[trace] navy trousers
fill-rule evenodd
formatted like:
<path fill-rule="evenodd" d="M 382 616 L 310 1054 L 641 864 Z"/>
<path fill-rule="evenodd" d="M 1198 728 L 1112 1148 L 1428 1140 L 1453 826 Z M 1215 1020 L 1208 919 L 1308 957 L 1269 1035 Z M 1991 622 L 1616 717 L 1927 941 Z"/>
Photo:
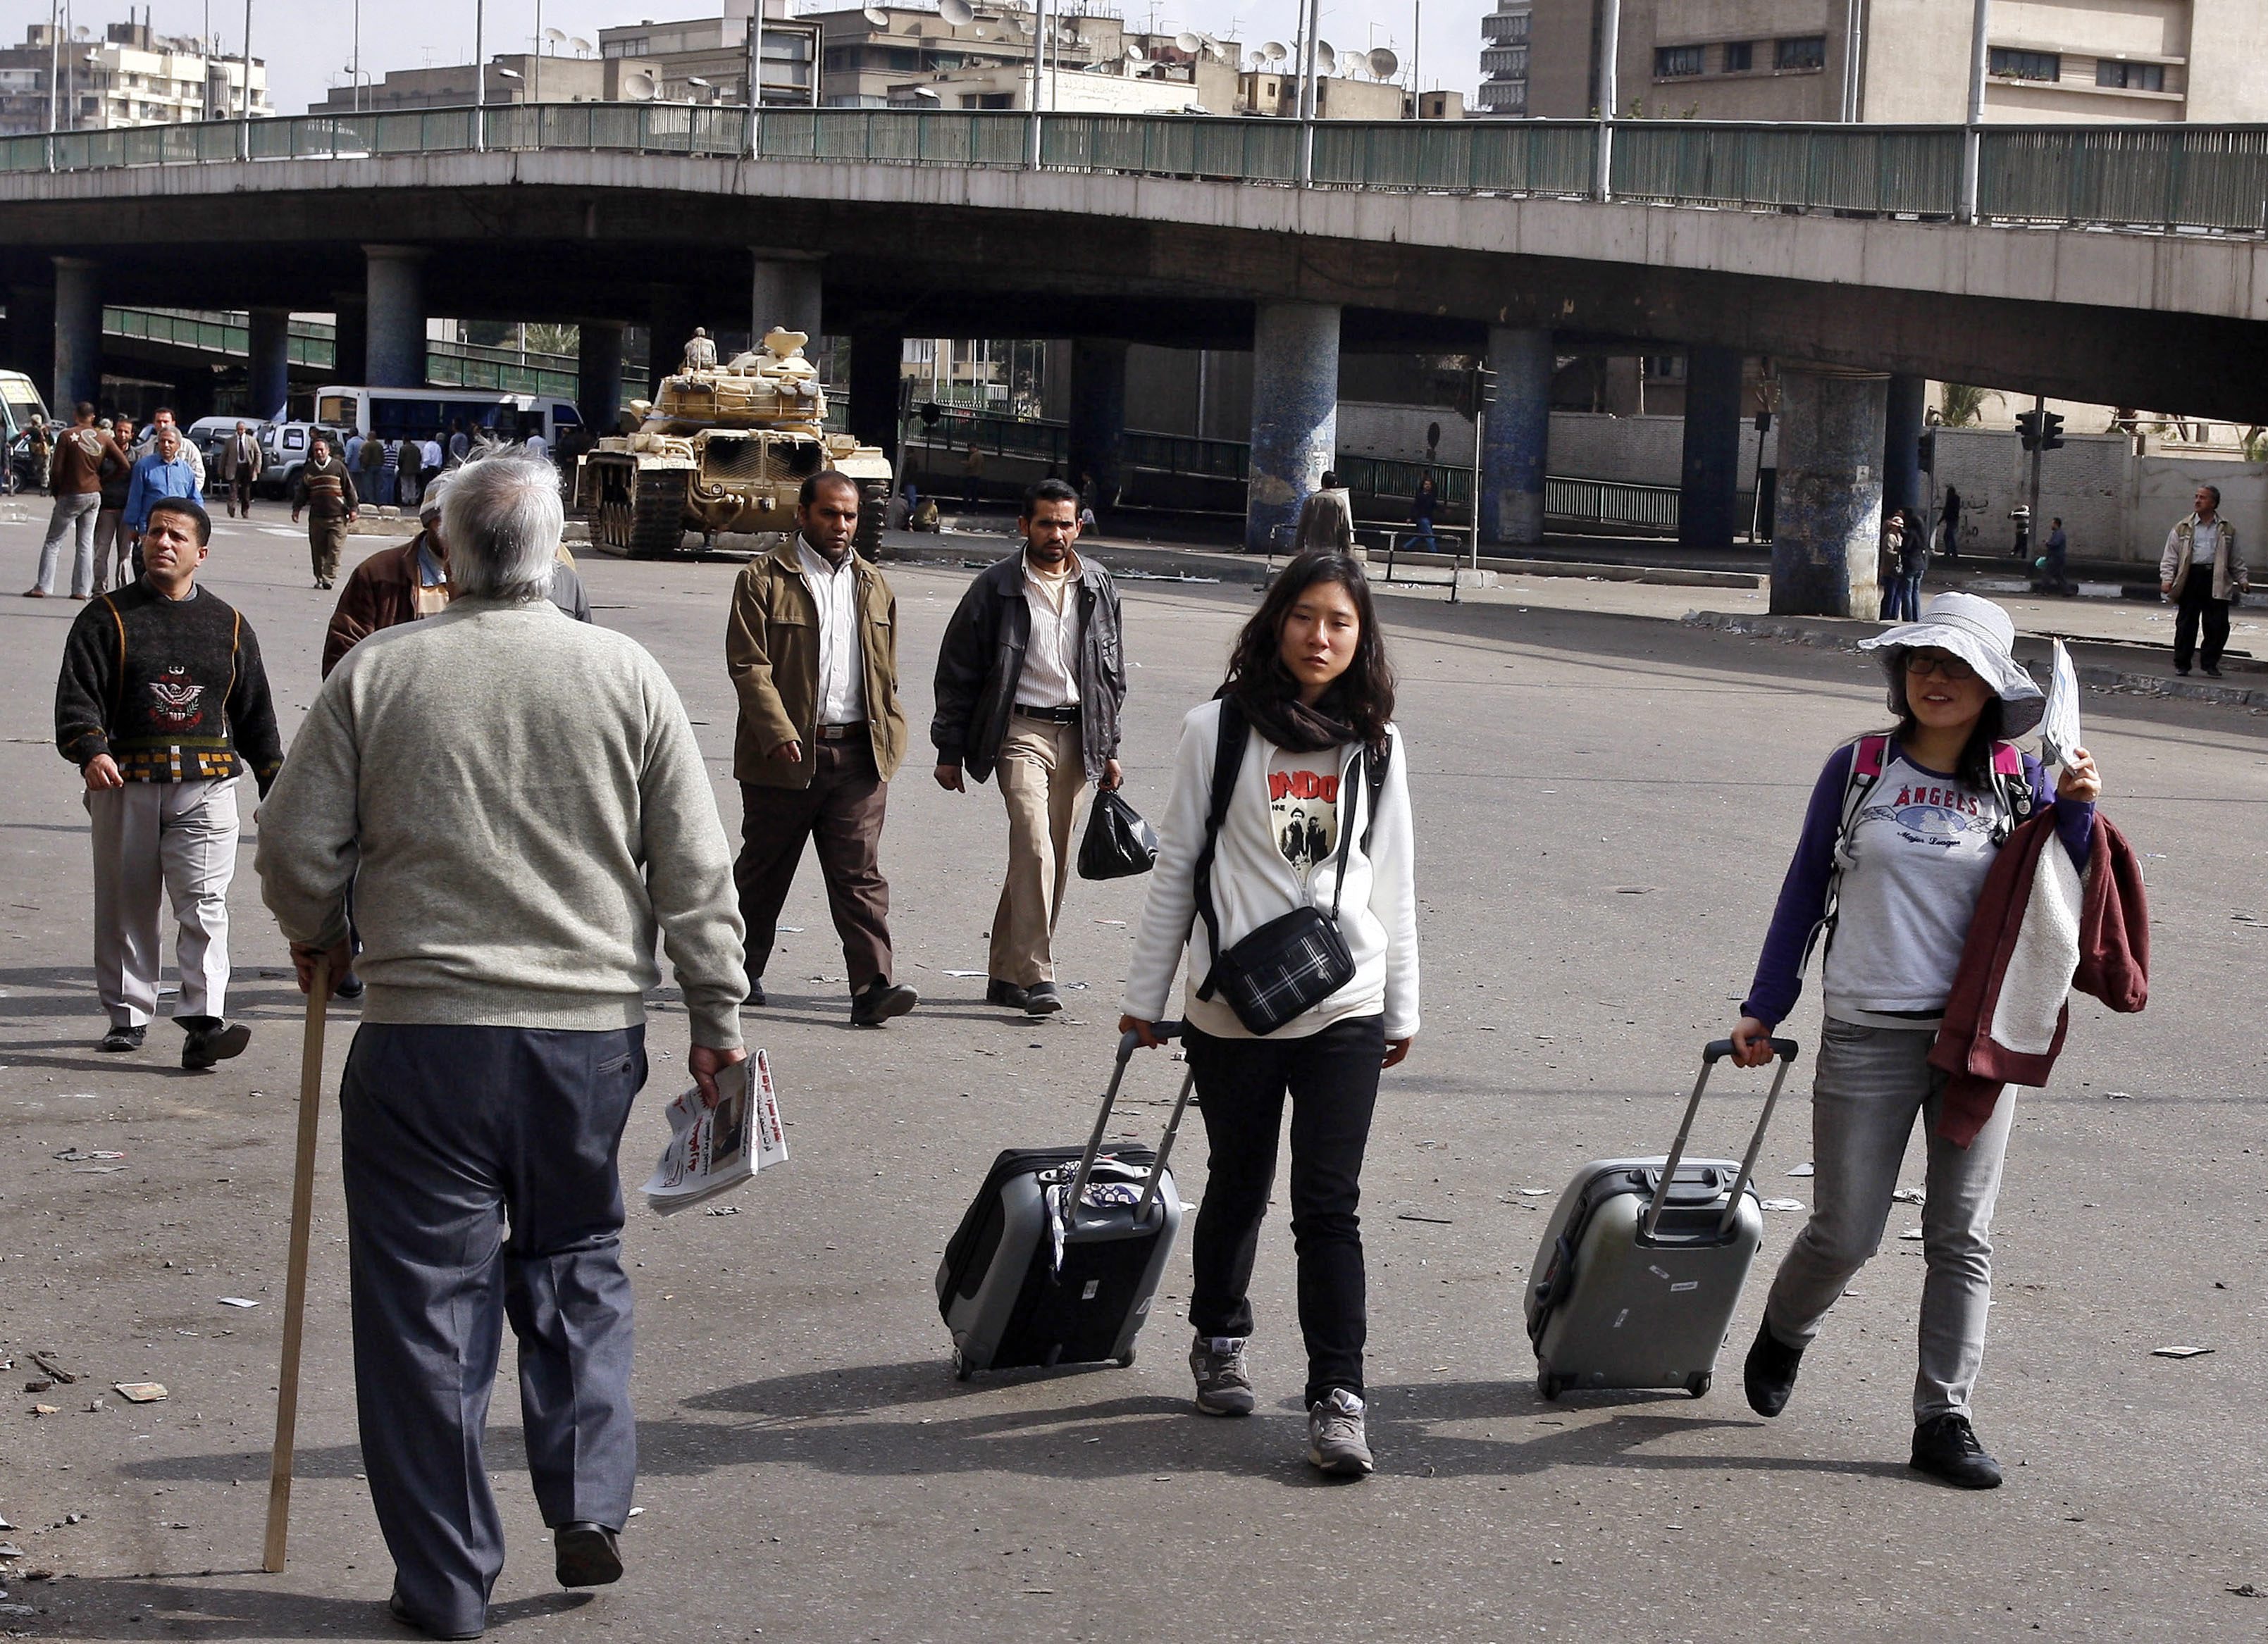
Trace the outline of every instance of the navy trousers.
<path fill-rule="evenodd" d="M 633 1100 L 647 1075 L 643 1026 L 602 1032 L 365 1024 L 356 1034 L 342 1085 L 342 1166 L 349 1225 L 355 1374 L 364 1472 L 405 1604 L 439 1631 L 479 1629 L 504 1556 L 502 1527 L 483 1460 L 483 1435 L 506 1317 L 516 1336 L 528 1465 L 538 1504 L 549 1525 L 587 1520 L 620 1530 L 629 1516 L 636 1469 L 636 1431 L 628 1386 L 632 1358 L 631 1296 L 618 1244 L 624 1213 L 615 1155 Z"/>

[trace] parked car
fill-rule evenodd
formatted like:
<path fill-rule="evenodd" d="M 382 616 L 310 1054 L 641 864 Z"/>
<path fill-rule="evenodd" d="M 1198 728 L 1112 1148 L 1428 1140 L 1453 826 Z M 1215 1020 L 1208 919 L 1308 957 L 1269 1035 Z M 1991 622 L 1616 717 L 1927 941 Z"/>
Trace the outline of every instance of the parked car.
<path fill-rule="evenodd" d="M 308 459 L 311 442 L 318 433 L 328 438 L 335 452 L 342 456 L 350 430 L 312 422 L 294 421 L 262 424 L 260 432 L 264 460 L 260 489 L 269 495 L 285 496 Z"/>

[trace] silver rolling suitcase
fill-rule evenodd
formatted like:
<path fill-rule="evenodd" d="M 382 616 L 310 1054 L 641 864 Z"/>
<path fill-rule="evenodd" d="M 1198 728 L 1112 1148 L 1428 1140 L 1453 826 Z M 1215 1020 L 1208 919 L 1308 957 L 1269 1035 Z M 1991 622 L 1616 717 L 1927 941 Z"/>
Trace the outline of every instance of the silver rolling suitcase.
<path fill-rule="evenodd" d="M 1538 1390 L 1548 1399 L 1569 1391 L 1681 1388 L 1696 1398 L 1705 1395 L 1761 1234 L 1762 1215 L 1752 1177 L 1761 1144 L 1798 1046 L 1793 1039 L 1773 1039 L 1778 1061 L 1771 1089 L 1742 1160 L 1686 1158 L 1686 1144 L 1714 1064 L 1733 1052 L 1729 1039 L 1710 1043 L 1669 1156 L 1594 1161 L 1579 1171 L 1565 1191 L 1544 1232 L 1526 1291 L 1527 1325 L 1538 1361 Z"/>
<path fill-rule="evenodd" d="M 1000 1153 L 947 1246 L 935 1281 L 940 1312 L 954 1342 L 954 1367 L 961 1380 L 977 1370 L 1114 1361 L 1123 1367 L 1134 1363 L 1135 1338 L 1146 1320 L 1182 1219 L 1182 1207 L 1167 1165 L 1195 1080 L 1187 1073 L 1158 1149 L 1103 1147 L 1118 1091 L 1138 1039 L 1130 1031 L 1121 1037 L 1114 1071 L 1086 1147 L 1012 1149 Z M 1177 1036 L 1180 1023 L 1159 1023 L 1153 1029 L 1160 1039 Z"/>

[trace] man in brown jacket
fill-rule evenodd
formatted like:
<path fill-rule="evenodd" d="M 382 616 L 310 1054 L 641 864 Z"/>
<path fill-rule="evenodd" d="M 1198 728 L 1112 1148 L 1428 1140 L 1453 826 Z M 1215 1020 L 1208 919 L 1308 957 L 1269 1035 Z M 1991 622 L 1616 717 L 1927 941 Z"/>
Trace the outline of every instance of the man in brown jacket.
<path fill-rule="evenodd" d="M 878 1026 L 916 1006 L 916 991 L 893 982 L 886 882 L 878 862 L 888 784 L 906 746 L 906 727 L 898 696 L 895 597 L 877 569 L 852 549 L 860 503 L 856 485 L 843 475 L 823 472 L 803 482 L 794 540 L 748 564 L 736 583 L 726 637 L 727 660 L 739 702 L 733 769 L 743 796 L 743 844 L 734 872 L 747 935 L 749 1005 L 765 1003 L 761 977 L 776 940 L 777 922 L 808 839 L 814 842 L 844 954 L 855 1026 Z"/>
<path fill-rule="evenodd" d="M 76 541 L 71 574 L 71 598 L 84 601 L 94 591 L 94 531 L 101 498 L 100 470 L 105 458 L 124 458 L 109 435 L 95 427 L 95 407 L 82 401 L 75 408 L 73 424 L 61 435 L 55 446 L 48 476 L 54 502 L 48 530 L 42 545 L 35 582 L 24 597 L 46 598 L 54 589 L 61 547 L 68 538 Z"/>

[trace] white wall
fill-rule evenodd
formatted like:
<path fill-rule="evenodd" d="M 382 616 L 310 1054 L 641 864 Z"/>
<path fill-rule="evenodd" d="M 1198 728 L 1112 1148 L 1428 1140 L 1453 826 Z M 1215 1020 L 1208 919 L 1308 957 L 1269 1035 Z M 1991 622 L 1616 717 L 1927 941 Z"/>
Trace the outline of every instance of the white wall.
<path fill-rule="evenodd" d="M 2135 458 L 2124 435 L 2066 435 L 2065 448 L 2042 454 L 2041 518 L 2032 540 L 2043 541 L 2048 519 L 2061 516 L 2073 556 L 2154 561 L 2171 524 L 2189 512 L 2193 488 L 2201 482 L 2222 488 L 2224 511 L 2247 544 L 2257 544 L 2268 522 L 2268 464 L 2235 462 L 2199 456 Z M 1973 537 L 1964 528 L 1963 543 L 1986 554 L 2008 552 L 2014 534 L 2007 511 L 2028 496 L 2029 457 L 2013 431 L 1940 428 L 1933 502 L 1948 482 L 1961 489 L 1965 517 L 1977 527 Z"/>

